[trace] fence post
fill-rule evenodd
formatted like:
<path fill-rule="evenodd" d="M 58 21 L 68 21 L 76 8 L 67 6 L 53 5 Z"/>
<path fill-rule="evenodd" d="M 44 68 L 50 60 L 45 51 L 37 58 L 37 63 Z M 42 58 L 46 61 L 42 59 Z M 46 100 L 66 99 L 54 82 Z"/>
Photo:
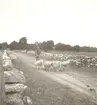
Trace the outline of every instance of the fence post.
<path fill-rule="evenodd" d="M 3 69 L 1 65 L 1 58 L 0 61 L 0 105 L 5 105 L 5 93 L 4 80 L 4 73 Z"/>

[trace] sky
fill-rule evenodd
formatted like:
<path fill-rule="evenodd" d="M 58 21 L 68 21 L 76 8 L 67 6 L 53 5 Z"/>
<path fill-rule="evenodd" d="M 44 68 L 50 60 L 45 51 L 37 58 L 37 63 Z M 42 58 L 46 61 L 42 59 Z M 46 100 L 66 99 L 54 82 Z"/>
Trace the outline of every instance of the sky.
<path fill-rule="evenodd" d="M 7 41 L 9 43 L 13 41 L 13 40 L 17 41 L 22 37 L 27 37 L 28 41 L 28 43 L 33 43 L 36 41 L 40 41 L 38 42 L 49 40 L 54 40 L 55 43 L 61 42 L 67 44 L 85 46 L 90 46 L 97 47 L 97 0 L 0 0 L 0 43 L 3 42 Z"/>

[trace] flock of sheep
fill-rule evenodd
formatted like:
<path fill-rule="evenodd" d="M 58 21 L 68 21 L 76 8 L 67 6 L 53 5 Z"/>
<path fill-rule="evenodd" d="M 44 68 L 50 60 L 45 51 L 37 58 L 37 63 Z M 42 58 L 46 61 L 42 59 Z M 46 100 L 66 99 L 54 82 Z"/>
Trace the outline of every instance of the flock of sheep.
<path fill-rule="evenodd" d="M 35 62 L 36 67 L 39 69 L 43 69 L 47 71 L 64 71 L 68 69 L 69 67 L 69 70 L 71 65 L 72 67 L 72 65 L 77 67 L 79 68 L 84 67 L 93 68 L 91 67 L 96 68 L 97 68 L 97 57 L 90 56 L 80 55 L 73 55 L 59 54 L 46 53 L 42 52 L 40 56 L 41 59 Z M 42 58 L 44 58 L 47 60 L 42 60 Z"/>

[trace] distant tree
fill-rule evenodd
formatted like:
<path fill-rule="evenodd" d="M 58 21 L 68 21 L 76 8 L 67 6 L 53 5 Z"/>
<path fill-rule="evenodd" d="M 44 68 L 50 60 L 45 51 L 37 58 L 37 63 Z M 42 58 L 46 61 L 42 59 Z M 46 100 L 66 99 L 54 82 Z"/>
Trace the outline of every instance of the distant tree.
<path fill-rule="evenodd" d="M 0 42 L 0 50 L 2 48 L 2 44 Z"/>
<path fill-rule="evenodd" d="M 47 42 L 45 41 L 43 41 L 40 46 L 41 46 L 41 49 L 46 51 L 47 49 Z"/>
<path fill-rule="evenodd" d="M 26 37 L 22 37 L 21 39 L 20 37 L 19 44 L 20 49 L 24 49 L 23 50 L 27 49 L 27 41 Z"/>
<path fill-rule="evenodd" d="M 29 51 L 30 50 L 34 50 L 35 46 L 34 44 L 27 44 L 27 50 Z"/>
<path fill-rule="evenodd" d="M 8 43 L 7 42 L 3 42 L 2 45 L 2 50 L 7 49 L 8 45 Z"/>
<path fill-rule="evenodd" d="M 42 43 L 40 43 L 42 42 L 38 43 L 41 50 L 42 48 Z"/>
<path fill-rule="evenodd" d="M 73 51 L 79 52 L 80 50 L 80 46 L 79 45 L 75 45 L 73 49 L 75 50 Z"/>
<path fill-rule="evenodd" d="M 27 44 L 27 38 L 26 37 L 22 37 L 21 39 L 20 37 L 19 43 Z"/>
<path fill-rule="evenodd" d="M 97 48 L 95 47 L 90 47 L 90 52 L 97 52 Z"/>
<path fill-rule="evenodd" d="M 54 45 L 54 41 L 52 40 L 47 40 L 49 41 L 44 41 L 40 43 L 38 43 L 40 49 L 44 50 L 45 51 L 51 50 L 55 49 L 53 50 L 64 51 L 69 51 L 84 52 L 97 52 L 97 48 L 95 47 L 86 46 L 80 47 L 79 45 L 73 46 L 72 46 L 68 44 L 60 43 L 56 43 L 58 44 Z M 12 49 L 23 50 L 29 51 L 27 50 L 36 50 L 36 44 L 35 43 L 33 44 L 27 44 L 27 38 L 25 37 L 23 37 L 19 39 L 19 42 L 14 41 L 12 42 L 8 45 L 7 43 L 8 42 L 0 43 L 0 49 L 4 49 L 3 50 L 8 48 Z"/>
<path fill-rule="evenodd" d="M 9 46 L 11 50 L 16 49 L 18 49 L 19 46 L 18 42 L 14 41 L 12 42 L 11 42 Z"/>
<path fill-rule="evenodd" d="M 90 50 L 91 48 L 86 46 L 82 46 L 84 47 L 81 47 L 81 51 L 84 52 L 90 52 Z"/>
<path fill-rule="evenodd" d="M 72 46 L 67 44 L 68 45 L 64 45 L 65 49 L 65 51 L 72 51 Z"/>
<path fill-rule="evenodd" d="M 64 51 L 65 51 L 65 44 L 61 43 L 57 43 L 55 46 L 55 50 Z"/>
<path fill-rule="evenodd" d="M 45 43 L 47 43 L 46 46 L 48 50 L 53 50 L 54 45 L 54 41 L 50 40 L 49 40 Z"/>
<path fill-rule="evenodd" d="M 41 49 L 45 51 L 52 50 L 53 50 L 54 45 L 54 41 L 50 40 L 46 41 L 44 41 L 40 43 L 38 43 L 40 48 Z"/>

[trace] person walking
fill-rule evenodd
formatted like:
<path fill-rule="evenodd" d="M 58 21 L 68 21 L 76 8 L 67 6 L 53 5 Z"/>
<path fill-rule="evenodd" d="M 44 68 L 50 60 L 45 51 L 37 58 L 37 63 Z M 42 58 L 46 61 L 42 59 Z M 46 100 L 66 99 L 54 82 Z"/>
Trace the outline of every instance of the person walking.
<path fill-rule="evenodd" d="M 35 52 L 36 60 L 39 60 L 40 58 L 41 51 L 39 47 L 38 42 L 36 42 L 35 45 L 36 49 L 35 47 Z"/>

